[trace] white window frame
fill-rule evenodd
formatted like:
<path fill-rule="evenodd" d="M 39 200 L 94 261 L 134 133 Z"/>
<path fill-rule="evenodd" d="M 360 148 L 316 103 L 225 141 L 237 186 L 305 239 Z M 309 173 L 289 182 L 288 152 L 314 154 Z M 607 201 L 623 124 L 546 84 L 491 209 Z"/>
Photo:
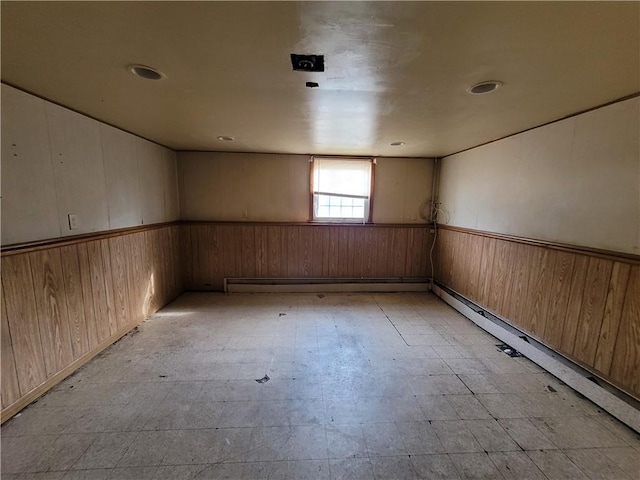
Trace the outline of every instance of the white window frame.
<path fill-rule="evenodd" d="M 321 156 L 312 156 L 310 159 L 310 181 L 309 218 L 310 222 L 325 223 L 338 223 L 359 224 L 372 223 L 373 207 L 373 196 L 376 159 L 373 157 L 343 157 Z M 325 160 L 368 162 L 370 163 L 369 188 L 367 195 L 355 195 L 330 193 L 315 191 L 314 186 L 315 185 L 316 159 Z M 317 197 L 324 194 L 335 197 L 356 198 L 364 200 L 364 213 L 363 218 L 351 218 L 319 217 L 317 214 L 318 206 Z"/>

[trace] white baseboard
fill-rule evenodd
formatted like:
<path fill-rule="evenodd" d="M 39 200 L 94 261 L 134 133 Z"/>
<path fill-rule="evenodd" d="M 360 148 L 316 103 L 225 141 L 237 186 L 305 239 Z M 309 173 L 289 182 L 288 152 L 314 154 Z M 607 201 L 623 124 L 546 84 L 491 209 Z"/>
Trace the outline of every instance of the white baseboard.
<path fill-rule="evenodd" d="M 369 292 L 425 292 L 430 290 L 430 283 L 397 283 L 391 282 L 375 283 L 302 283 L 280 284 L 248 283 L 238 283 L 226 282 L 224 290 L 228 293 L 324 293 Z"/>
<path fill-rule="evenodd" d="M 459 312 L 484 330 L 520 352 L 529 359 L 593 402 L 607 412 L 640 434 L 640 413 L 635 408 L 602 387 L 596 384 L 577 371 L 569 367 L 553 356 L 543 351 L 476 312 L 449 294 L 434 283 L 433 289 L 434 293 Z"/>

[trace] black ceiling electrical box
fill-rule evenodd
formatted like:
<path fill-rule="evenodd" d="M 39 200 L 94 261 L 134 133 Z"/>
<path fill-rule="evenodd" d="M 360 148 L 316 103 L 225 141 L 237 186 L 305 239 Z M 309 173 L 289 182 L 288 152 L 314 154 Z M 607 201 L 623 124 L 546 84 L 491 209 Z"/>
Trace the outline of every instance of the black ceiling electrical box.
<path fill-rule="evenodd" d="M 290 54 L 293 71 L 321 72 L 324 72 L 324 55 L 312 55 Z"/>

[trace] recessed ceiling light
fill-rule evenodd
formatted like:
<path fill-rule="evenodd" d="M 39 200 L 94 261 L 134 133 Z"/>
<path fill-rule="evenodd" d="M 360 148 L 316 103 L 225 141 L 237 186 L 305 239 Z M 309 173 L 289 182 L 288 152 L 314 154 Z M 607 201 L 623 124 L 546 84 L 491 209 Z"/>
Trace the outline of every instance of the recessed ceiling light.
<path fill-rule="evenodd" d="M 390 146 L 400 146 L 405 145 L 405 142 L 401 141 L 396 141 L 391 143 L 390 142 Z"/>
<path fill-rule="evenodd" d="M 234 137 L 230 136 L 217 136 L 217 139 L 221 141 L 234 141 L 235 139 Z"/>
<path fill-rule="evenodd" d="M 490 93 L 496 90 L 503 85 L 501 81 L 484 81 L 470 87 L 467 91 L 472 94 L 477 95 L 485 94 Z"/>
<path fill-rule="evenodd" d="M 148 66 L 136 64 L 131 65 L 127 66 L 127 70 L 134 75 L 144 79 L 151 80 L 158 80 L 165 79 L 166 75 L 158 70 L 154 68 Z"/>

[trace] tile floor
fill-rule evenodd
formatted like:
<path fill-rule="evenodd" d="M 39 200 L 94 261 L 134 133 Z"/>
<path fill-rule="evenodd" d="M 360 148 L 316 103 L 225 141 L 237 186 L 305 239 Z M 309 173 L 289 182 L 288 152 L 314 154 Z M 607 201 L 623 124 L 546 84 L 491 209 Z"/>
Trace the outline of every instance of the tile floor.
<path fill-rule="evenodd" d="M 431 294 L 191 294 L 182 296 L 2 427 L 2 479 L 296 479 L 407 479 L 474 478 L 555 479 L 560 478 L 639 479 L 640 437 L 524 358 L 511 358 L 494 348 L 498 342 Z M 266 375 L 271 379 L 264 384 L 254 381 Z"/>

